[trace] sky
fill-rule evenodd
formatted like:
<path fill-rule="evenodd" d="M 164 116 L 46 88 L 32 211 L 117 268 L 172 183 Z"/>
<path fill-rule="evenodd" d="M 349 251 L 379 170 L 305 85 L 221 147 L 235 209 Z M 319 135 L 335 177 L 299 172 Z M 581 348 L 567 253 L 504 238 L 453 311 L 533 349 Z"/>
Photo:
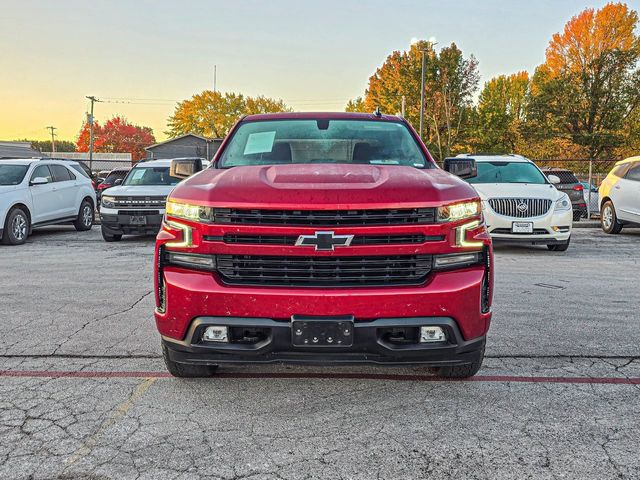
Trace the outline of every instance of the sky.
<path fill-rule="evenodd" d="M 46 126 L 55 125 L 59 140 L 75 140 L 88 110 L 87 94 L 104 101 L 95 105 L 95 118 L 101 122 L 118 113 L 134 124 L 150 126 L 158 140 L 165 139 L 166 122 L 178 102 L 213 86 L 213 68 L 217 65 L 217 90 L 281 98 L 293 108 L 302 111 L 343 111 L 348 100 L 363 94 L 369 78 L 393 50 L 408 50 L 412 39 L 435 37 L 439 47 L 455 42 L 466 56 L 472 54 L 478 59 L 482 83 L 495 75 L 534 70 L 544 59 L 544 51 L 553 33 L 559 32 L 571 17 L 587 7 L 601 7 L 605 0 L 415 0 L 231 0 L 227 1 L 87 0 L 0 0 L 0 140 L 50 139 Z M 627 0 L 627 5 L 640 11 L 640 0 Z"/>

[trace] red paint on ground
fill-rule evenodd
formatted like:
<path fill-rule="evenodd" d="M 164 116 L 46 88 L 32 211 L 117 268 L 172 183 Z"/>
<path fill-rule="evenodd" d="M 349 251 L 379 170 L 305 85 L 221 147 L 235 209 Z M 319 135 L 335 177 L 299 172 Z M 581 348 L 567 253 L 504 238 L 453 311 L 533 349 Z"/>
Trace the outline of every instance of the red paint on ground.
<path fill-rule="evenodd" d="M 399 381 L 434 381 L 449 382 L 453 381 L 474 382 L 495 382 L 584 384 L 605 384 L 640 385 L 640 377 L 554 377 L 532 376 L 488 375 L 479 375 L 466 379 L 447 379 L 429 375 L 357 373 L 334 373 L 310 372 L 306 373 L 278 372 L 265 372 L 243 373 L 219 372 L 212 378 L 251 379 L 353 379 Z M 58 378 L 171 378 L 170 373 L 157 371 L 49 371 L 27 370 L 0 370 L 0 377 L 35 377 Z"/>

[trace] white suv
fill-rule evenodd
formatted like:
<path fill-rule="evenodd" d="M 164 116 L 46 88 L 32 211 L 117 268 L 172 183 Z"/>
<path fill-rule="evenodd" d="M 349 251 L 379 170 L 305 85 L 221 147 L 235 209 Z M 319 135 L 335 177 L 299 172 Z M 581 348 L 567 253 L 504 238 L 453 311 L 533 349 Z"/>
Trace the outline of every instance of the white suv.
<path fill-rule="evenodd" d="M 477 191 L 482 201 L 483 213 L 489 233 L 494 241 L 522 242 L 532 244 L 545 244 L 551 251 L 565 251 L 569 247 L 572 224 L 572 204 L 567 194 L 557 190 L 553 184 L 561 181 L 554 175 L 546 176 L 530 159 L 517 155 L 460 155 L 454 158 L 466 158 L 475 160 L 477 175 L 466 179 Z"/>
<path fill-rule="evenodd" d="M 25 242 L 33 227 L 71 222 L 78 231 L 90 230 L 93 224 L 96 199 L 95 192 L 91 181 L 76 162 L 41 159 L 1 159 L 0 164 L 0 235 L 3 243 L 17 245 Z"/>
<path fill-rule="evenodd" d="M 620 232 L 624 225 L 640 225 L 640 155 L 617 162 L 614 167 L 603 181 L 599 189 L 601 216 L 601 224 L 604 232 L 608 234 L 616 234 Z"/>

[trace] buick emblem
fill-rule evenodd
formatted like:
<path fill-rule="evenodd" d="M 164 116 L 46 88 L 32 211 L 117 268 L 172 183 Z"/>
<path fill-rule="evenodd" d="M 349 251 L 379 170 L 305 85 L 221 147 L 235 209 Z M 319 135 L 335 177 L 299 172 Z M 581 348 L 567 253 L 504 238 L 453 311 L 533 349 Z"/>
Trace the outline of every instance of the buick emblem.
<path fill-rule="evenodd" d="M 336 246 L 349 246 L 353 239 L 353 235 L 337 235 L 332 231 L 317 231 L 312 235 L 300 235 L 296 241 L 295 246 L 314 246 L 316 251 L 333 251 Z"/>
<path fill-rule="evenodd" d="M 528 204 L 524 202 L 519 202 L 516 207 L 519 212 L 523 213 L 527 211 L 528 209 Z"/>

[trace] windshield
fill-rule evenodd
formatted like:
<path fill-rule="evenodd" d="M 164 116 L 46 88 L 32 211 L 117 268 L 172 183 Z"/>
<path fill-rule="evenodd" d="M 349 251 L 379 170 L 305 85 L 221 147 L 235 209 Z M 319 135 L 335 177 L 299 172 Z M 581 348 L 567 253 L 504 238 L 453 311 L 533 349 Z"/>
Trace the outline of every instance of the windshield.
<path fill-rule="evenodd" d="M 178 184 L 181 180 L 180 178 L 169 176 L 169 167 L 134 167 L 129 173 L 123 182 L 123 185 L 136 186 L 143 185 L 147 186 L 154 185 L 162 185 L 173 186 Z"/>
<path fill-rule="evenodd" d="M 473 184 L 486 183 L 517 183 L 544 184 L 548 183 L 546 178 L 538 169 L 535 165 L 525 162 L 516 162 L 502 161 L 486 162 L 476 162 L 478 172 L 476 177 L 467 179 L 468 182 Z"/>
<path fill-rule="evenodd" d="M 421 168 L 434 168 L 432 163 L 428 161 L 406 126 L 401 123 L 370 120 L 282 120 L 247 122 L 240 125 L 229 142 L 220 159 L 219 166 L 225 168 L 250 165 L 334 163 L 382 165 L 400 165 Z"/>
<path fill-rule="evenodd" d="M 21 183 L 24 178 L 26 173 L 28 169 L 28 165 L 0 165 L 0 185 L 17 185 Z"/>

